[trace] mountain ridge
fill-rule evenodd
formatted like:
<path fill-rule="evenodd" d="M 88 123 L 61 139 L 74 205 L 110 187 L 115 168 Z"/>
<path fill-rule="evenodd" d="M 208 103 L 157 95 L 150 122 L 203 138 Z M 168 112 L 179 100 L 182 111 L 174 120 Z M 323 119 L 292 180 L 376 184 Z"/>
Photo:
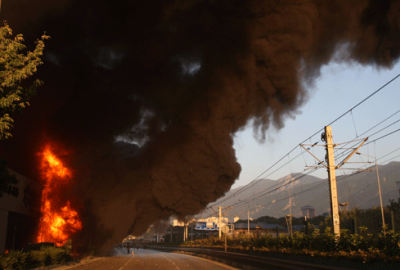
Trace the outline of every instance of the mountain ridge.
<path fill-rule="evenodd" d="M 227 207 L 231 205 L 236 205 L 229 213 L 229 217 L 238 216 L 242 219 L 247 219 L 247 212 L 249 206 L 250 217 L 254 219 L 262 216 L 281 217 L 290 213 L 290 206 L 293 215 L 297 217 L 301 217 L 301 206 L 310 205 L 315 207 L 316 215 L 320 215 L 325 213 L 330 212 L 329 189 L 328 180 L 300 173 L 293 173 L 281 178 L 277 180 L 265 179 L 260 179 L 245 186 L 232 189 L 211 205 Z M 375 170 L 375 166 L 371 166 L 372 171 L 367 171 L 360 173 L 348 175 L 341 175 L 337 176 L 337 183 L 338 199 L 340 203 L 349 202 L 349 209 L 357 207 L 365 209 L 380 205 L 378 188 L 377 175 Z M 396 182 L 400 181 L 400 162 L 393 161 L 387 164 L 378 166 L 382 193 L 382 199 L 384 206 L 388 205 L 390 199 L 398 200 L 399 196 L 399 192 Z M 300 176 L 301 179 L 293 182 L 282 188 L 282 184 Z M 210 211 L 205 211 L 198 216 L 204 217 L 210 215 Z M 260 197 L 247 203 L 240 203 L 240 200 L 245 201 L 258 196 Z M 266 193 L 263 197 L 259 195 Z M 238 193 L 239 190 L 244 192 Z"/>

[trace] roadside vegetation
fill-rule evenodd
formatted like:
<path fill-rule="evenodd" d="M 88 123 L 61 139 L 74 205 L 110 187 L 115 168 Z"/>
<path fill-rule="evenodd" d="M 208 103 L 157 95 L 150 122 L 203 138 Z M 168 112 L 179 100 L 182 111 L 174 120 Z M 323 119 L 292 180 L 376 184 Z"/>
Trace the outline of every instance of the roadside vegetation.
<path fill-rule="evenodd" d="M 366 262 L 375 260 L 386 261 L 400 261 L 400 203 L 390 199 L 390 204 L 384 208 L 384 215 L 386 223 L 383 227 L 382 217 L 380 207 L 375 207 L 368 209 L 361 209 L 357 208 L 350 211 L 343 211 L 340 213 L 341 231 L 341 235 L 337 240 L 332 232 L 330 216 L 319 216 L 307 221 L 307 231 L 304 227 L 300 232 L 294 232 L 292 237 L 285 235 L 279 235 L 279 237 L 268 235 L 257 237 L 251 237 L 244 235 L 234 238 L 228 237 L 227 242 L 229 249 L 233 249 L 247 251 L 274 252 L 292 254 L 337 258 L 361 260 Z M 209 247 L 224 248 L 224 238 L 211 237 L 182 243 L 183 246 Z M 280 218 L 276 218 L 265 216 L 253 221 L 256 222 L 264 222 L 286 226 L 286 221 L 284 217 Z M 305 225 L 304 218 L 293 218 L 293 225 Z"/>
<path fill-rule="evenodd" d="M 4 270 L 19 269 L 23 270 L 28 269 L 32 269 L 40 267 L 66 263 L 67 262 L 72 261 L 71 252 L 71 246 L 69 242 L 64 247 L 54 247 L 54 245 L 49 243 L 42 243 L 40 244 L 28 245 L 25 249 L 16 251 L 11 251 L 6 254 L 0 255 L 0 270 Z"/>
<path fill-rule="evenodd" d="M 307 235 L 302 232 L 295 232 L 292 237 L 283 235 L 277 237 L 273 237 L 269 235 L 258 237 L 241 236 L 237 238 L 227 238 L 227 245 L 230 250 L 235 249 L 245 251 L 276 252 L 290 254 L 349 259 L 364 260 L 364 262 L 377 260 L 390 261 L 400 261 L 400 248 L 398 242 L 400 238 L 400 233 L 394 234 L 392 230 L 386 233 L 386 238 L 381 232 L 379 235 L 369 234 L 367 227 L 361 227 L 360 234 L 351 234 L 346 230 L 341 230 L 341 236 L 336 240 L 330 228 L 326 228 L 324 233 L 320 233 L 319 229 L 315 229 L 312 234 Z M 211 237 L 207 239 L 200 239 L 183 243 L 182 246 L 201 247 L 213 247 L 224 248 L 224 238 Z"/>

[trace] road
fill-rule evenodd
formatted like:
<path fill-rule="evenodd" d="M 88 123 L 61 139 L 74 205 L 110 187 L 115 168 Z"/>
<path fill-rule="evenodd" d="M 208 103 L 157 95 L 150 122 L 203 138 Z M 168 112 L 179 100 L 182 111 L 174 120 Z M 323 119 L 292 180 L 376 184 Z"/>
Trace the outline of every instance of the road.
<path fill-rule="evenodd" d="M 155 270 L 163 269 L 168 270 L 187 270 L 191 269 L 206 270 L 236 270 L 236 268 L 206 259 L 181 254 L 169 253 L 146 249 L 134 250 L 134 255 L 128 254 L 126 249 L 119 250 L 115 248 L 113 256 L 101 257 L 79 263 L 79 264 L 71 266 L 64 266 L 56 268 L 58 270 L 126 270 L 132 269 Z"/>

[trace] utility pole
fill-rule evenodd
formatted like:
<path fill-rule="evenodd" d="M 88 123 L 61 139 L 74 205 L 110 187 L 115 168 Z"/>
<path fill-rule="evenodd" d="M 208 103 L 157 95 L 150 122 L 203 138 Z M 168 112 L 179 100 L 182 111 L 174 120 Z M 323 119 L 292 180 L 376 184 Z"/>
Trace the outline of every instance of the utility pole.
<path fill-rule="evenodd" d="M 219 234 L 219 238 L 221 238 L 221 223 L 222 211 L 222 207 L 220 207 L 222 206 L 218 207 L 219 211 L 219 218 L 218 222 Z"/>
<path fill-rule="evenodd" d="M 248 235 L 250 235 L 249 224 L 249 203 L 247 203 L 248 205 Z"/>
<path fill-rule="evenodd" d="M 292 229 L 292 216 L 293 218 L 292 211 L 292 202 L 290 190 L 290 186 L 289 185 L 288 191 L 289 195 L 289 199 L 290 213 L 289 215 L 285 215 L 286 222 L 288 227 L 288 231 L 291 237 L 293 236 Z M 293 180 L 293 177 L 292 178 Z"/>
<path fill-rule="evenodd" d="M 384 213 L 382 200 L 381 187 L 380 183 L 378 167 L 377 162 L 376 156 L 375 158 L 375 163 L 377 174 L 378 184 L 379 190 L 380 202 L 382 218 L 383 228 L 384 235 L 386 238 L 386 228 L 384 216 Z"/>
<path fill-rule="evenodd" d="M 185 243 L 186 239 L 186 224 L 184 221 L 183 232 L 183 240 Z"/>
<path fill-rule="evenodd" d="M 334 148 L 332 136 L 332 131 L 330 126 L 325 126 L 325 138 L 326 144 L 327 160 L 327 164 L 328 168 L 327 168 L 329 180 L 330 196 L 331 211 L 331 215 L 333 227 L 333 231 L 336 236 L 340 236 L 340 223 L 338 203 L 337 192 L 337 187 L 335 170 L 335 166 L 334 153 L 333 148 Z"/>
<path fill-rule="evenodd" d="M 224 207 L 220 206 L 218 208 L 218 213 L 212 208 L 214 207 L 210 207 L 211 210 L 214 211 L 215 214 L 218 214 L 218 220 L 219 234 L 219 238 L 223 237 L 222 236 L 221 227 L 221 220 L 222 216 L 223 216 L 229 211 L 233 209 L 233 207 L 231 206 Z M 224 208 L 228 208 L 223 212 L 222 211 L 223 207 Z"/>
<path fill-rule="evenodd" d="M 250 227 L 249 222 L 250 224 L 249 220 L 250 222 L 249 217 L 249 202 L 248 202 L 244 200 L 239 200 L 241 199 L 237 200 L 243 202 L 247 203 L 248 207 L 248 235 L 250 235 L 250 228 L 249 230 Z"/>
<path fill-rule="evenodd" d="M 321 136 L 321 140 L 327 142 L 323 145 L 326 149 L 326 163 L 317 158 L 314 154 L 309 151 L 310 148 L 303 147 L 307 145 L 313 147 L 317 145 L 316 143 L 310 145 L 306 144 L 299 145 L 304 149 L 316 159 L 319 161 L 318 166 L 309 166 L 313 168 L 317 168 L 321 165 L 326 167 L 328 172 L 330 194 L 331 216 L 332 225 L 335 236 L 340 236 L 340 222 L 338 202 L 337 194 L 337 190 L 336 175 L 335 170 L 343 166 L 357 151 L 369 138 L 358 139 L 354 141 L 363 141 L 355 148 L 349 148 L 353 150 L 344 160 L 342 160 L 339 164 L 335 166 L 334 153 L 334 147 L 340 144 L 333 144 L 332 131 L 330 126 L 325 126 L 325 132 Z M 348 147 L 343 149 L 349 149 Z"/>
<path fill-rule="evenodd" d="M 384 236 L 386 237 L 386 228 L 384 216 L 384 213 L 382 199 L 381 188 L 379 174 L 378 168 L 377 161 L 376 157 L 364 154 L 357 152 L 355 154 L 362 155 L 369 157 L 374 158 L 375 162 L 375 164 L 377 175 L 377 179 L 379 192 L 380 204 L 381 208 L 382 220 Z"/>

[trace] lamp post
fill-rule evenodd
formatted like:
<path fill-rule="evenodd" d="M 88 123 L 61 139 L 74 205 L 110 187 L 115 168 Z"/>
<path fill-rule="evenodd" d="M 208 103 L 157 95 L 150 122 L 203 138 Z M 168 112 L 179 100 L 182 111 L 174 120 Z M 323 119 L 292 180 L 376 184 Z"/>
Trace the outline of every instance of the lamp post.
<path fill-rule="evenodd" d="M 241 201 L 247 203 L 248 207 L 248 235 L 250 235 L 249 224 L 249 202 L 242 200 L 239 199 L 239 201 Z"/>
<path fill-rule="evenodd" d="M 376 169 L 377 173 L 377 178 L 379 190 L 380 203 L 381 209 L 382 218 L 383 228 L 384 235 L 386 236 L 386 232 L 385 223 L 383 207 L 382 200 L 381 188 L 379 174 L 378 168 L 377 161 L 376 157 L 364 154 L 357 152 L 355 154 L 362 155 L 369 157 L 374 158 L 375 162 Z"/>

